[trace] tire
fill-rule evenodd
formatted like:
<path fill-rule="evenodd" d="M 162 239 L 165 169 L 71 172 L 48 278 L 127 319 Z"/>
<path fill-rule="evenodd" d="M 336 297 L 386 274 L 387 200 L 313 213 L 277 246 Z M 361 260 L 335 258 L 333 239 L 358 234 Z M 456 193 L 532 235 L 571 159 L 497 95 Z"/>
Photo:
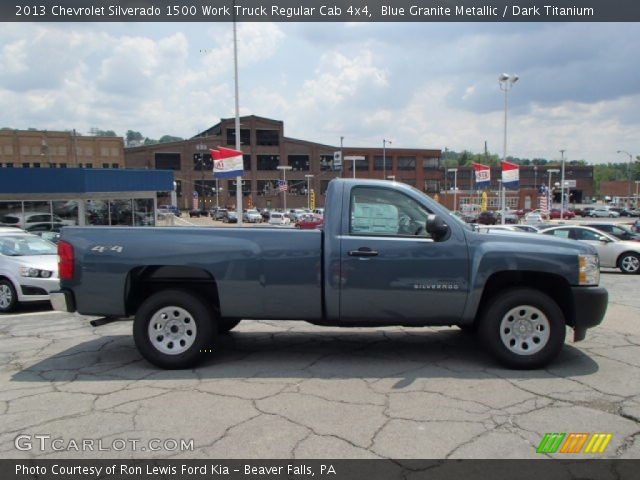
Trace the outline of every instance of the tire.
<path fill-rule="evenodd" d="M 202 360 L 206 354 L 215 349 L 218 329 L 216 319 L 212 309 L 200 298 L 184 290 L 168 289 L 156 293 L 145 300 L 137 311 L 133 327 L 134 341 L 142 356 L 152 364 L 165 369 L 182 369 L 192 367 Z"/>
<path fill-rule="evenodd" d="M 640 274 L 640 255 L 632 252 L 624 252 L 618 259 L 617 263 L 618 267 L 623 273 L 628 274 Z"/>
<path fill-rule="evenodd" d="M 528 288 L 514 288 L 498 295 L 489 301 L 481 317 L 478 329 L 479 336 L 485 347 L 504 366 L 514 369 L 537 369 L 545 366 L 557 356 L 563 347 L 566 331 L 564 315 L 556 302 L 543 292 Z"/>
<path fill-rule="evenodd" d="M 8 313 L 14 310 L 18 303 L 18 298 L 16 290 L 11 281 L 7 279 L 0 279 L 0 313 Z"/>
<path fill-rule="evenodd" d="M 223 318 L 218 320 L 218 334 L 225 334 L 229 332 L 235 328 L 241 321 L 241 319 L 227 319 Z"/>

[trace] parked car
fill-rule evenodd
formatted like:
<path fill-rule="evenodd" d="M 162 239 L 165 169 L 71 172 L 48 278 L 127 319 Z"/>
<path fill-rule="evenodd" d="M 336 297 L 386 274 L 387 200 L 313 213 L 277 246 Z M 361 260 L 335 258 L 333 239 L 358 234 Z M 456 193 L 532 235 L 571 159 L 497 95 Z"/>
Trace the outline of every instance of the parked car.
<path fill-rule="evenodd" d="M 189 216 L 192 217 L 206 217 L 209 215 L 209 211 L 205 209 L 193 209 L 189 211 Z"/>
<path fill-rule="evenodd" d="M 620 240 L 636 241 L 640 241 L 640 233 L 635 233 L 629 228 L 623 225 L 607 223 L 590 223 L 584 226 L 590 227 L 614 236 Z"/>
<path fill-rule="evenodd" d="M 225 217 L 227 216 L 228 210 L 223 208 L 218 208 L 215 212 L 214 217 L 213 215 L 213 220 L 221 220 Z"/>
<path fill-rule="evenodd" d="M 636 217 L 640 216 L 640 211 L 637 209 L 631 209 L 623 208 L 617 213 L 619 213 L 621 217 Z"/>
<path fill-rule="evenodd" d="M 477 223 L 484 225 L 495 225 L 497 222 L 497 218 L 493 211 L 484 211 L 479 214 L 477 219 Z"/>
<path fill-rule="evenodd" d="M 634 233 L 640 233 L 640 219 L 638 220 L 637 220 L 632 224 L 631 229 Z"/>
<path fill-rule="evenodd" d="M 560 226 L 542 230 L 541 234 L 552 235 L 558 237 L 576 240 L 589 244 L 595 247 L 598 253 L 601 267 L 612 268 L 619 268 L 623 273 L 630 274 L 636 274 L 640 273 L 640 243 L 631 241 L 622 241 L 613 236 L 594 228 L 583 226 Z"/>
<path fill-rule="evenodd" d="M 590 213 L 595 207 L 583 207 L 583 208 L 575 210 L 576 215 L 579 215 L 584 218 L 584 217 L 588 217 Z"/>
<path fill-rule="evenodd" d="M 520 219 L 515 210 L 507 210 L 505 213 L 504 217 L 505 221 L 505 224 L 516 224 L 518 223 Z M 496 219 L 497 223 L 501 223 L 502 221 L 502 211 L 498 211 L 496 215 Z"/>
<path fill-rule="evenodd" d="M 575 218 L 576 214 L 572 211 L 570 210 L 566 210 L 563 212 L 559 209 L 552 209 L 549 214 L 550 219 L 571 219 Z M 561 218 L 561 213 L 562 213 L 562 217 Z"/>
<path fill-rule="evenodd" d="M 261 223 L 263 220 L 262 216 L 258 210 L 254 209 L 246 210 L 243 214 L 243 221 L 249 223 Z"/>
<path fill-rule="evenodd" d="M 295 228 L 302 229 L 312 229 L 319 228 L 323 226 L 324 220 L 322 215 L 312 214 L 307 214 L 302 216 L 296 220 L 295 224 Z"/>
<path fill-rule="evenodd" d="M 312 210 L 312 213 L 319 215 L 324 215 L 324 208 L 316 208 Z"/>
<path fill-rule="evenodd" d="M 181 213 L 177 206 L 170 205 L 163 205 L 158 207 L 156 211 L 159 216 L 161 215 L 172 214 L 180 218 L 181 214 Z"/>
<path fill-rule="evenodd" d="M 19 303 L 49 301 L 49 292 L 59 288 L 57 257 L 57 250 L 56 245 L 35 235 L 13 228 L 0 228 L 0 313 L 12 312 Z"/>
<path fill-rule="evenodd" d="M 237 223 L 238 219 L 237 212 L 233 211 L 226 210 L 224 215 L 221 219 L 223 223 Z"/>
<path fill-rule="evenodd" d="M 37 224 L 48 223 L 57 223 L 71 226 L 77 223 L 73 220 L 64 219 L 56 215 L 52 215 L 46 212 L 31 212 L 27 213 L 6 213 L 0 217 L 0 223 L 7 225 L 14 225 L 20 228 L 27 229 Z"/>
<path fill-rule="evenodd" d="M 515 225 L 508 225 L 479 225 L 476 230 L 481 233 L 496 233 L 500 234 L 507 233 L 516 234 L 521 233 L 524 231 L 517 229 Z"/>
<path fill-rule="evenodd" d="M 271 211 L 269 209 L 265 208 L 260 211 L 260 212 L 262 216 L 263 222 L 268 222 L 269 220 Z"/>
<path fill-rule="evenodd" d="M 589 212 L 587 216 L 594 217 L 601 217 L 616 218 L 620 216 L 620 214 L 613 210 L 608 207 L 596 207 Z"/>
<path fill-rule="evenodd" d="M 291 223 L 291 220 L 287 217 L 286 217 L 284 213 L 280 212 L 271 212 L 270 217 L 268 223 L 271 225 L 287 225 Z"/>
<path fill-rule="evenodd" d="M 524 219 L 525 223 L 530 224 L 540 224 L 544 222 L 545 220 L 543 216 L 539 213 L 532 211 L 525 215 Z"/>

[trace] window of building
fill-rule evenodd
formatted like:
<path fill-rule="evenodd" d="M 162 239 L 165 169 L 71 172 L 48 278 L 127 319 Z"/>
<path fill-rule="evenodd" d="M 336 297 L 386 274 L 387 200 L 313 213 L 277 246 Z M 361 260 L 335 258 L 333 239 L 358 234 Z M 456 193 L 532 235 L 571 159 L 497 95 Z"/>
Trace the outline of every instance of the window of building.
<path fill-rule="evenodd" d="M 257 145 L 266 146 L 279 146 L 279 130 L 256 129 L 256 139 Z"/>
<path fill-rule="evenodd" d="M 424 185 L 425 191 L 429 193 L 433 193 L 441 191 L 440 190 L 440 182 L 437 180 L 425 180 Z"/>
<path fill-rule="evenodd" d="M 5 164 L 6 168 L 12 168 L 14 167 L 14 163 L 13 162 L 9 162 Z"/>
<path fill-rule="evenodd" d="M 243 196 L 247 196 L 251 194 L 251 180 L 242 180 L 242 192 Z M 237 181 L 233 180 L 228 182 L 228 191 L 230 197 L 235 197 L 236 193 Z"/>
<path fill-rule="evenodd" d="M 93 167 L 93 163 L 85 163 L 85 167 L 83 168 L 92 169 Z"/>
<path fill-rule="evenodd" d="M 22 164 L 22 168 L 30 168 L 30 166 L 31 166 L 29 162 L 26 162 Z"/>
<path fill-rule="evenodd" d="M 41 168 L 41 163 L 37 162 L 34 162 L 33 164 L 33 168 Z"/>
<path fill-rule="evenodd" d="M 59 166 L 59 168 L 67 168 L 67 163 L 60 163 Z"/>
<path fill-rule="evenodd" d="M 57 163 L 53 162 L 49 163 L 48 164 L 49 168 L 57 168 Z"/>
<path fill-rule="evenodd" d="M 276 170 L 280 163 L 280 155 L 257 155 L 257 169 L 265 171 L 266 170 Z"/>
<path fill-rule="evenodd" d="M 209 171 L 213 170 L 213 162 L 212 157 L 210 153 L 193 153 L 193 163 L 195 171 L 203 171 L 201 170 Z"/>
<path fill-rule="evenodd" d="M 365 159 L 356 161 L 355 164 L 356 171 L 369 171 L 370 164 L 368 156 L 364 156 L 364 158 Z M 352 163 L 354 162 L 350 162 L 348 163 Z"/>
<path fill-rule="evenodd" d="M 119 168 L 119 164 L 117 163 L 112 163 L 112 168 L 117 169 Z"/>
<path fill-rule="evenodd" d="M 328 188 L 328 187 L 330 180 L 321 180 L 320 187 L 320 192 L 321 194 L 325 194 Z"/>
<path fill-rule="evenodd" d="M 424 158 L 423 161 L 423 169 L 438 169 L 439 167 L 439 158 L 435 157 L 432 157 L 428 158 Z"/>
<path fill-rule="evenodd" d="M 271 196 L 279 194 L 278 185 L 278 180 L 257 180 L 257 196 Z"/>
<path fill-rule="evenodd" d="M 398 164 L 397 169 L 400 170 L 415 170 L 416 164 L 416 157 L 414 156 L 399 156 L 398 159 Z"/>
<path fill-rule="evenodd" d="M 331 171 L 333 168 L 333 154 L 322 154 L 324 155 L 320 155 L 320 170 L 323 171 Z"/>
<path fill-rule="evenodd" d="M 399 179 L 400 182 L 413 186 L 417 185 L 416 184 L 416 179 L 412 178 L 403 178 Z"/>
<path fill-rule="evenodd" d="M 102 163 L 102 168 L 107 169 L 109 168 L 109 164 L 107 163 Z"/>
<path fill-rule="evenodd" d="M 243 169 L 246 171 L 251 171 L 251 155 L 249 154 L 244 154 L 243 157 Z"/>
<path fill-rule="evenodd" d="M 240 128 L 240 145 L 250 145 L 250 130 Z M 235 133 L 235 128 L 229 128 L 226 130 L 227 134 L 227 145 L 235 147 L 236 143 Z"/>
<path fill-rule="evenodd" d="M 385 158 L 381 155 L 377 156 L 374 156 L 374 169 L 377 170 L 385 170 L 390 172 L 392 169 L 392 157 L 387 155 L 386 157 Z M 384 158 L 384 162 L 383 164 L 383 160 Z"/>
<path fill-rule="evenodd" d="M 309 171 L 310 164 L 309 159 L 309 155 L 288 155 L 288 162 L 291 167 L 293 171 Z"/>
<path fill-rule="evenodd" d="M 83 168 L 83 163 L 78 163 L 78 168 Z"/>
<path fill-rule="evenodd" d="M 155 168 L 159 170 L 181 170 L 181 155 L 178 153 L 155 153 Z"/>

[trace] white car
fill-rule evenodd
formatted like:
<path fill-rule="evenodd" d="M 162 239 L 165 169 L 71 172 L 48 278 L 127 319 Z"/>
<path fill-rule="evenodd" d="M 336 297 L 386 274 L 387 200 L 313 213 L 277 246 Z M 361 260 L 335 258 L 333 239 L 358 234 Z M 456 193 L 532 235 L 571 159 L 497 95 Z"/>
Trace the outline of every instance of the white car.
<path fill-rule="evenodd" d="M 619 268 L 623 273 L 630 274 L 636 274 L 640 273 L 640 242 L 628 241 L 622 241 L 613 236 L 590 227 L 582 226 L 559 226 L 549 228 L 541 231 L 540 233 L 562 238 L 577 240 L 593 245 L 597 250 L 600 260 L 600 266 L 608 268 Z"/>
<path fill-rule="evenodd" d="M 617 212 L 606 207 L 597 207 L 590 211 L 588 215 L 591 217 L 601 217 L 616 218 L 620 216 L 621 215 Z"/>
<path fill-rule="evenodd" d="M 47 212 L 30 212 L 26 213 L 6 213 L 0 217 L 0 224 L 15 226 L 27 230 L 39 224 L 54 223 L 62 224 L 72 226 L 77 224 L 74 220 L 67 220 Z"/>
<path fill-rule="evenodd" d="M 253 223 L 261 223 L 263 219 L 262 216 L 259 211 L 255 209 L 251 209 L 243 213 L 243 220 L 244 222 Z"/>
<path fill-rule="evenodd" d="M 527 214 L 526 214 L 524 218 L 525 223 L 528 224 L 535 224 L 541 223 L 545 222 L 543 216 L 539 213 L 535 212 L 531 212 Z"/>
<path fill-rule="evenodd" d="M 268 224 L 273 225 L 287 225 L 291 222 L 289 218 L 284 215 L 283 213 L 277 212 L 271 212 Z"/>
<path fill-rule="evenodd" d="M 12 311 L 19 303 L 49 301 L 49 292 L 59 288 L 59 283 L 56 245 L 39 237 L 15 228 L 0 228 L 0 314 Z"/>

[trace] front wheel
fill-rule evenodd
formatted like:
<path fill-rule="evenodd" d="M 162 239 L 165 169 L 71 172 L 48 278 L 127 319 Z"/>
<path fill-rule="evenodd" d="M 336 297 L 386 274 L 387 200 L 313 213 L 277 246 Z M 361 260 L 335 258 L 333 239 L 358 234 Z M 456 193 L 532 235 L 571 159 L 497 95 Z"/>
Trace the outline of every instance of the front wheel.
<path fill-rule="evenodd" d="M 637 253 L 627 252 L 620 256 L 618 262 L 618 266 L 623 273 L 628 274 L 636 274 L 640 273 L 640 257 Z"/>
<path fill-rule="evenodd" d="M 216 343 L 218 329 L 215 317 L 211 309 L 201 298 L 183 290 L 167 289 L 156 293 L 143 302 L 136 314 L 133 327 L 134 341 L 142 356 L 151 363 L 164 369 L 179 369 L 188 368 L 198 363 L 205 355 L 213 350 Z"/>
<path fill-rule="evenodd" d="M 528 288 L 515 288 L 506 291 L 491 299 L 480 320 L 479 335 L 489 352 L 508 368 L 519 369 L 534 369 L 544 367 L 558 355 L 563 346 L 566 332 L 564 315 L 556 302 L 543 292 Z"/>
<path fill-rule="evenodd" d="M 0 313 L 6 313 L 10 312 L 15 309 L 18 303 L 17 293 L 11 281 L 7 279 L 0 279 Z"/>

